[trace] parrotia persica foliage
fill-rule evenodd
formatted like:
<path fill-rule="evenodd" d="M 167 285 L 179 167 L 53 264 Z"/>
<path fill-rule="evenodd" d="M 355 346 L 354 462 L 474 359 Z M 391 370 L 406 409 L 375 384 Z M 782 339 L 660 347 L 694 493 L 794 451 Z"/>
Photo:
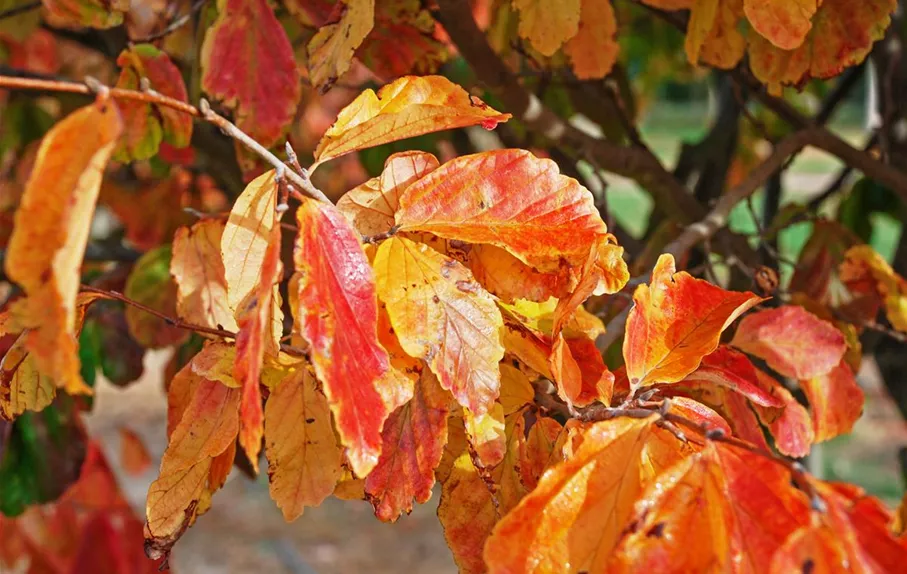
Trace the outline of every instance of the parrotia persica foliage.
<path fill-rule="evenodd" d="M 238 459 L 252 474 L 267 470 L 272 498 L 290 522 L 331 495 L 368 500 L 380 520 L 393 522 L 440 488 L 439 519 L 461 572 L 896 572 L 907 564 L 907 542 L 890 528 L 890 511 L 855 487 L 817 480 L 788 459 L 808 455 L 811 445 L 849 432 L 862 411 L 857 324 L 884 314 L 894 328 L 907 332 L 907 283 L 873 250 L 819 225 L 797 268 L 810 277 L 811 296 L 782 303 L 748 292 L 728 290 L 678 269 L 673 255 L 662 255 L 631 292 L 624 251 L 605 224 L 590 191 L 543 154 L 523 149 L 500 149 L 456 156 L 395 148 L 378 174 L 330 203 L 311 189 L 310 170 L 369 148 L 454 128 L 494 128 L 512 118 L 444 77 L 431 74 L 453 51 L 422 2 L 385 0 L 289 1 L 276 8 L 265 0 L 218 0 L 203 7 L 198 77 L 192 83 L 231 114 L 237 128 L 266 148 L 282 143 L 302 99 L 297 52 L 303 50 L 308 83 L 326 90 L 358 61 L 390 81 L 378 90 L 366 89 L 341 109 L 320 140 L 308 142 L 310 171 L 299 170 L 295 158 L 277 168 L 267 153 L 235 148 L 248 184 L 232 201 L 197 171 L 192 119 L 210 112 L 189 105 L 180 51 L 187 27 L 129 46 L 117 58 L 116 92 L 101 88 L 94 103 L 67 109 L 25 147 L 28 166 L 18 180 L 10 231 L 3 234 L 5 274 L 18 288 L 0 314 L 0 462 L 0 501 L 0 524 L 0 566 L 28 557 L 33 572 L 149 572 L 158 566 L 135 555 L 165 560 L 175 543 L 210 506 Z M 642 0 L 685 18 L 689 62 L 731 69 L 747 56 L 755 76 L 773 88 L 831 76 L 862 60 L 887 26 L 895 0 Z M 89 407 L 96 370 L 119 385 L 138 378 L 144 348 L 176 348 L 167 372 L 167 448 L 147 496 L 144 530 L 130 514 L 98 447 L 86 441 L 78 412 Z M 494 2 L 487 33 L 497 44 L 509 31 L 548 66 L 568 66 L 579 79 L 603 78 L 619 57 L 617 13 L 608 0 Z M 44 0 L 45 19 L 57 26 L 106 28 L 125 24 L 131 38 L 148 34 L 126 1 Z M 123 221 L 127 241 L 143 253 L 120 278 L 85 257 L 98 204 Z M 628 307 L 624 336 L 608 366 L 595 342 L 606 331 L 601 318 L 584 306 L 591 297 Z M 0 28 L 0 39 L 57 72 L 61 63 L 40 60 L 39 29 L 18 38 Z M 155 174 L 138 190 L 110 175 L 128 163 Z M 130 467 L 141 473 L 149 458 L 136 434 L 123 434 Z M 286 29 L 301 24 L 312 32 L 303 43 L 291 41 Z M 57 500 L 44 515 L 26 507 Z M 52 436 L 52 449 L 34 443 L 34 436 Z M 73 540 L 50 540 L 50 533 L 66 531 Z"/>

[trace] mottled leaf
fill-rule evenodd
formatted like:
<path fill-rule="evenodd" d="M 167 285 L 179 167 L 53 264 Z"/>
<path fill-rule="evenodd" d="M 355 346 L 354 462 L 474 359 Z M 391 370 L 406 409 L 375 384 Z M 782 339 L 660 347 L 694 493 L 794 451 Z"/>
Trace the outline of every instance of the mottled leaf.
<path fill-rule="evenodd" d="M 510 114 L 502 114 L 470 95 L 463 89 L 442 76 L 428 76 L 424 77 L 406 76 L 382 87 L 377 94 L 372 89 L 366 90 L 340 112 L 336 121 L 325 134 L 315 150 L 315 163 L 312 170 L 319 164 L 350 152 L 432 132 L 475 125 L 482 125 L 490 129 L 500 122 L 508 121 Z"/>
<path fill-rule="evenodd" d="M 506 453 L 507 446 L 505 436 L 505 417 L 502 403 L 496 402 L 487 412 L 481 415 L 476 415 L 464 408 L 464 423 L 471 451 L 474 455 L 474 463 L 480 468 L 492 468 L 502 461 Z"/>
<path fill-rule="evenodd" d="M 907 280 L 894 272 L 888 262 L 869 245 L 859 245 L 848 250 L 840 268 L 841 281 L 859 293 L 861 289 L 858 285 L 873 285 L 879 299 L 885 309 L 889 321 L 895 329 L 907 333 Z"/>
<path fill-rule="evenodd" d="M 375 0 L 340 0 L 333 13 L 338 16 L 337 21 L 328 23 L 320 28 L 308 46 L 308 58 L 310 74 L 313 85 L 326 92 L 349 68 L 355 52 L 374 26 L 375 10 Z"/>
<path fill-rule="evenodd" d="M 460 404 L 478 414 L 485 414 L 499 394 L 500 376 L 498 366 L 504 352 L 501 340 L 502 319 L 492 297 L 479 286 L 465 267 L 425 245 L 400 237 L 395 237 L 381 243 L 374 263 L 378 293 L 386 305 L 390 320 L 404 350 L 412 356 L 423 358 L 438 377 L 442 387 L 451 391 Z"/>
<path fill-rule="evenodd" d="M 756 31 L 782 50 L 792 50 L 800 46 L 806 38 L 812 26 L 811 20 L 822 3 L 822 0 L 744 0 L 744 10 L 750 23 Z"/>
<path fill-rule="evenodd" d="M 822 442 L 840 435 L 849 434 L 862 413 L 865 399 L 863 391 L 858 384 L 850 367 L 843 360 L 840 364 L 824 375 L 801 381 L 801 386 L 809 401 L 814 433 L 814 442 Z"/>
<path fill-rule="evenodd" d="M 225 227 L 224 222 L 214 219 L 205 219 L 189 227 L 180 228 L 173 238 L 172 255 L 170 271 L 177 284 L 177 310 L 180 317 L 189 322 L 211 328 L 220 328 L 236 332 L 238 328 L 233 312 L 228 305 L 227 287 L 224 265 L 221 253 L 221 242 Z"/>

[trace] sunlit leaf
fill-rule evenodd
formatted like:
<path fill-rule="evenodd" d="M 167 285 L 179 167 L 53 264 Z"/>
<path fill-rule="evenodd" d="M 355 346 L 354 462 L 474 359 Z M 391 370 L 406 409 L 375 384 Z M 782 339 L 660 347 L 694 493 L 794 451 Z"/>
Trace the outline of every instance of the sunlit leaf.
<path fill-rule="evenodd" d="M 212 26 L 207 30 L 201 52 L 201 87 L 210 95 L 221 100 L 235 112 L 235 120 L 238 127 L 265 146 L 273 145 L 289 128 L 302 92 L 291 43 L 267 0 L 217 0 L 218 17 Z"/>
<path fill-rule="evenodd" d="M 669 255 L 661 255 L 653 272 L 651 285 L 639 285 L 634 295 L 634 305 L 628 318 L 623 350 L 631 386 L 635 388 L 655 383 L 670 383 L 680 381 L 696 369 L 704 356 L 716 349 L 722 332 L 740 315 L 760 302 L 760 298 L 753 294 L 727 291 L 683 272 L 675 273 L 674 259 Z"/>
<path fill-rule="evenodd" d="M 846 252 L 845 259 L 840 268 L 841 280 L 850 287 L 865 282 L 874 283 L 879 298 L 886 311 L 888 319 L 895 329 L 907 333 L 907 280 L 894 272 L 889 263 L 869 245 L 860 245 L 852 248 Z"/>
<path fill-rule="evenodd" d="M 439 162 L 432 154 L 416 151 L 393 154 L 387 159 L 381 176 L 369 180 L 346 193 L 337 203 L 337 207 L 350 221 L 359 233 L 368 236 L 387 232 L 395 225 L 394 216 L 399 206 L 399 196 L 410 184 L 439 166 Z"/>
<path fill-rule="evenodd" d="M 426 231 L 445 238 L 494 245 L 505 249 L 538 271 L 555 272 L 564 264 L 580 267 L 589 256 L 590 247 L 606 234 L 607 229 L 594 205 L 592 194 L 575 180 L 560 174 L 557 165 L 551 160 L 538 158 L 526 150 L 511 149 L 493 151 L 459 157 L 443 165 L 411 185 L 400 198 L 400 207 L 396 215 L 396 222 L 403 230 Z"/>
<path fill-rule="evenodd" d="M 485 413 L 498 396 L 500 380 L 498 364 L 505 352 L 500 341 L 502 325 L 501 316 L 492 298 L 474 280 L 468 270 L 455 260 L 444 256 L 425 245 L 400 237 L 394 237 L 381 244 L 374 265 L 379 296 L 386 305 L 391 322 L 403 348 L 408 354 L 425 359 L 443 387 L 451 391 L 460 403 L 477 414 Z"/>
<path fill-rule="evenodd" d="M 189 145 L 192 133 L 192 117 L 185 113 L 168 107 L 121 99 L 118 103 L 122 114 L 124 126 L 124 136 L 119 143 L 116 156 L 119 161 L 147 159 L 157 154 L 160 145 L 163 140 L 177 149 Z M 140 81 L 144 78 L 148 80 L 152 89 L 166 97 L 185 102 L 188 98 L 182 76 L 179 70 L 166 54 L 150 44 L 138 44 L 123 51 L 116 60 L 121 69 L 116 88 L 140 90 Z"/>
<path fill-rule="evenodd" d="M 843 361 L 825 375 L 801 381 L 800 384 L 809 402 L 814 432 L 814 441 L 818 443 L 850 432 L 862 413 L 865 399 L 863 391 L 858 384 L 850 367 Z"/>
<path fill-rule="evenodd" d="M 269 466 L 268 472 L 271 496 L 281 509 L 286 520 L 291 521 L 302 515 L 305 507 L 318 505 L 332 493 L 341 473 L 341 450 L 336 440 L 331 422 L 330 410 L 326 399 L 316 388 L 316 382 L 304 366 L 288 373 L 271 391 L 264 410 L 265 448 Z"/>
<path fill-rule="evenodd" d="M 221 241 L 225 226 L 223 222 L 215 219 L 209 219 L 198 222 L 191 227 L 180 228 L 173 238 L 172 257 L 170 271 L 177 284 L 177 310 L 180 317 L 189 322 L 211 328 L 220 328 L 236 332 L 238 328 L 233 312 L 228 305 L 226 280 L 223 260 L 221 256 Z"/>
<path fill-rule="evenodd" d="M 308 46 L 308 62 L 313 85 L 325 92 L 349 69 L 354 53 L 374 26 L 375 8 L 375 0 L 340 0 L 333 13 L 339 16 L 338 21 L 328 23 L 320 28 Z"/>
<path fill-rule="evenodd" d="M 812 26 L 811 21 L 823 0 L 744 0 L 744 9 L 748 20 L 756 31 L 782 50 L 792 50 L 800 46 L 806 38 Z"/>
<path fill-rule="evenodd" d="M 375 515 L 382 521 L 394 521 L 402 514 L 411 512 L 414 502 L 424 503 L 430 500 L 435 479 L 435 469 L 440 462 L 447 438 L 447 417 L 449 410 L 450 397 L 439 385 L 437 380 L 427 369 L 416 383 L 412 399 L 389 415 L 382 432 L 382 452 L 377 465 L 365 480 L 365 493 L 375 508 Z"/>
<path fill-rule="evenodd" d="M 5 256 L 5 270 L 9 278 L 21 286 L 27 296 L 27 327 L 34 329 L 27 334 L 26 347 L 34 356 L 38 369 L 70 393 L 89 393 L 79 374 L 79 363 L 75 339 L 76 303 L 82 260 L 104 168 L 122 129 L 119 112 L 112 102 L 81 108 L 61 121 L 44 137 L 15 217 L 12 235 Z"/>
<path fill-rule="evenodd" d="M 777 397 L 771 394 L 761 386 L 755 367 L 745 355 L 727 346 L 721 346 L 712 353 L 703 358 L 699 368 L 684 379 L 684 383 L 695 385 L 711 385 L 724 387 L 746 398 L 756 404 L 768 407 L 781 407 L 784 403 Z"/>
<path fill-rule="evenodd" d="M 475 456 L 473 463 L 482 468 L 490 468 L 500 463 L 503 459 L 506 453 L 507 446 L 505 438 L 505 418 L 503 406 L 499 403 L 495 403 L 492 408 L 482 415 L 475 415 L 467 409 L 464 410 L 464 422 L 470 447 Z"/>
<path fill-rule="evenodd" d="M 686 447 L 669 432 L 657 427 L 651 419 L 618 418 L 593 425 L 582 432 L 582 442 L 572 456 L 543 475 L 536 488 L 499 522 L 485 546 L 484 556 L 490 572 L 504 572 L 532 570 L 558 572 L 601 571 L 629 522 L 634 503 L 646 483 L 683 456 Z"/>
<path fill-rule="evenodd" d="M 617 59 L 619 47 L 616 41 L 617 23 L 614 12 L 610 2 L 597 0 L 581 0 L 581 16 L 577 33 L 567 41 L 564 50 L 570 58 L 574 74 L 580 79 L 594 79 L 603 78 L 608 75 Z"/>
<path fill-rule="evenodd" d="M 376 466 L 381 452 L 381 430 L 390 411 L 397 406 L 395 398 L 407 394 L 398 388 L 401 382 L 391 369 L 388 355 L 377 339 L 378 308 L 373 273 L 354 230 L 336 208 L 305 200 L 297 211 L 299 231 L 294 257 L 296 269 L 300 276 L 298 292 L 290 295 L 299 299 L 299 331 L 311 346 L 311 359 L 333 412 L 337 430 L 356 474 L 363 478 Z"/>
<path fill-rule="evenodd" d="M 554 3 L 543 0 L 513 0 L 512 5 L 520 12 L 519 35 L 530 42 L 533 47 L 544 56 L 551 56 L 568 40 L 576 35 L 579 28 L 581 13 L 581 0 L 565 0 L 561 2 Z"/>
<path fill-rule="evenodd" d="M 700 452 L 680 462 L 653 481 L 636 503 L 628 529 L 610 560 L 608 572 L 654 572 L 677 573 L 713 571 L 728 572 L 766 572 L 773 552 L 795 529 L 808 522 L 808 507 L 804 496 L 791 485 L 790 475 L 784 467 L 769 459 L 740 449 L 718 444 L 709 444 Z"/>
<path fill-rule="evenodd" d="M 554 297 L 563 297 L 569 292 L 571 280 L 568 272 L 540 273 L 504 249 L 490 245 L 474 245 L 470 249 L 466 263 L 476 279 L 484 288 L 504 301 L 510 303 L 518 299 L 542 302 Z"/>
<path fill-rule="evenodd" d="M 809 453 L 811 445 L 814 441 L 813 423 L 808 412 L 781 383 L 761 371 L 757 370 L 758 380 L 763 389 L 778 398 L 785 405 L 780 408 L 762 406 L 757 404 L 753 407 L 762 423 L 767 426 L 775 440 L 775 446 L 781 453 L 794 457 L 804 457 Z"/>
<path fill-rule="evenodd" d="M 772 369 L 785 376 L 800 379 L 807 379 L 824 375 L 833 369 L 841 360 L 847 348 L 843 334 L 830 323 L 822 320 L 799 306 L 786 305 L 778 308 L 761 311 L 745 317 L 741 322 L 735 334 L 732 345 L 743 351 L 764 359 Z"/>
<path fill-rule="evenodd" d="M 336 121 L 324 135 L 315 152 L 316 165 L 350 152 L 432 132 L 474 125 L 482 125 L 490 128 L 509 119 L 511 114 L 501 114 L 469 94 L 465 90 L 441 76 L 428 76 L 424 77 L 406 76 L 382 87 L 377 94 L 372 90 L 366 90 L 340 112 Z"/>

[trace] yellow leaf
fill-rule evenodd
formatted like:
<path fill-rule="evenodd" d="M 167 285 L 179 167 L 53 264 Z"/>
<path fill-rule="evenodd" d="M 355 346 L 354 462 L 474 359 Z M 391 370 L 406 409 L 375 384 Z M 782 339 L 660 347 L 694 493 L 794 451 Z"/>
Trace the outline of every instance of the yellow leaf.
<path fill-rule="evenodd" d="M 13 420 L 27 410 L 37 412 L 42 410 L 51 403 L 56 393 L 56 389 L 51 379 L 38 371 L 33 358 L 24 348 L 24 337 L 20 337 L 0 360 L 0 419 Z"/>
<path fill-rule="evenodd" d="M 452 392 L 460 404 L 478 414 L 487 412 L 499 394 L 500 376 L 498 364 L 505 352 L 501 342 L 503 322 L 492 297 L 476 283 L 466 268 L 456 261 L 441 254 L 424 245 L 399 237 L 392 237 L 380 246 L 374 262 L 378 295 L 385 304 L 391 323 L 403 349 L 412 356 L 426 360 L 444 388 Z"/>
<path fill-rule="evenodd" d="M 27 334 L 26 347 L 33 355 L 38 369 L 72 394 L 91 393 L 80 377 L 76 335 L 76 299 L 79 287 L 81 265 L 104 169 L 122 130 L 122 123 L 116 106 L 110 101 L 79 109 L 55 125 L 43 139 L 17 212 L 5 259 L 7 276 L 22 287 L 27 296 L 27 327 L 34 329 Z"/>
<path fill-rule="evenodd" d="M 405 76 L 381 88 L 377 94 L 371 89 L 364 91 L 354 101 L 341 111 L 336 121 L 325 134 L 315 150 L 315 163 L 312 170 L 322 163 L 350 152 L 432 132 L 481 124 L 488 129 L 511 118 L 510 114 L 502 114 L 470 95 L 462 88 L 441 76 Z"/>
<path fill-rule="evenodd" d="M 506 452 L 504 410 L 501 403 L 496 402 L 488 412 L 481 415 L 474 415 L 468 409 L 464 409 L 464 421 L 468 439 L 471 446 L 477 457 L 475 463 L 485 468 L 494 467 L 502 461 Z"/>
<path fill-rule="evenodd" d="M 207 218 L 190 227 L 183 227 L 176 231 L 173 241 L 173 251 L 170 270 L 178 286 L 177 310 L 181 318 L 189 322 L 213 328 L 221 328 L 235 332 L 238 328 L 232 312 L 227 302 L 227 289 L 224 266 L 220 248 L 225 225 L 221 220 Z"/>
<path fill-rule="evenodd" d="M 309 68 L 312 83 L 324 92 L 332 86 L 349 68 L 356 50 L 372 29 L 374 25 L 375 7 L 375 0 L 341 0 L 340 17 L 338 22 L 321 27 L 308 45 Z"/>
<path fill-rule="evenodd" d="M 513 6 L 520 11 L 519 32 L 520 37 L 529 40 L 533 47 L 544 56 L 551 56 L 568 40 L 574 37 L 578 32 L 581 13 L 581 0 L 562 0 L 555 2 L 548 0 L 512 0 Z"/>
<path fill-rule="evenodd" d="M 315 381 L 306 368 L 302 367 L 287 373 L 285 377 L 272 391 L 266 403 L 264 414 L 265 434 L 265 448 L 269 463 L 269 479 L 271 496 L 281 509 L 286 520 L 291 521 L 301 516 L 306 506 L 317 506 L 332 493 L 341 475 L 341 449 L 334 434 L 329 407 L 326 398 L 317 390 Z"/>

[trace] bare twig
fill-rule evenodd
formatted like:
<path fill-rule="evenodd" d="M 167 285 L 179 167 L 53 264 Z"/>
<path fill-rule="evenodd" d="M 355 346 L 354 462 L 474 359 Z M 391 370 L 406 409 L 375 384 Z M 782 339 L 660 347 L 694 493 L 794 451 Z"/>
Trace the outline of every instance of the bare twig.
<path fill-rule="evenodd" d="M 165 37 L 187 24 L 196 13 L 203 7 L 207 0 L 196 0 L 190 8 L 188 12 L 174 19 L 167 27 L 156 33 L 151 34 L 142 38 L 133 39 L 133 43 L 148 43 Z"/>

